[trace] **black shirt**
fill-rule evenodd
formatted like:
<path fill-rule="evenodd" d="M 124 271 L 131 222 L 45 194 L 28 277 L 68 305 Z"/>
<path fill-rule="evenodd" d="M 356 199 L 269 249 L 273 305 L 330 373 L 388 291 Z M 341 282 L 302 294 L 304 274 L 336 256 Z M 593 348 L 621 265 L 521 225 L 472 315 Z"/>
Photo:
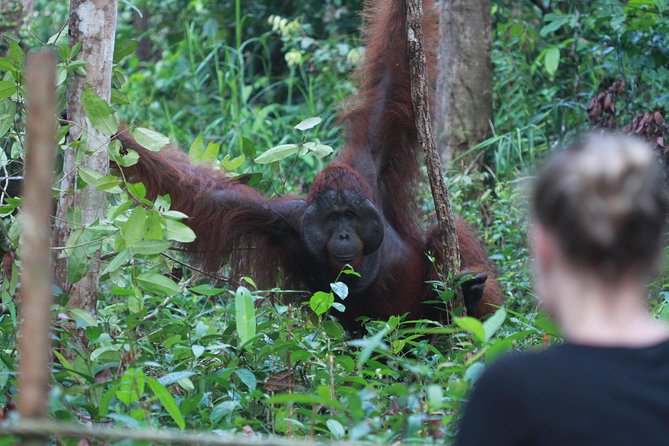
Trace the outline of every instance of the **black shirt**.
<path fill-rule="evenodd" d="M 508 356 L 493 363 L 476 383 L 462 421 L 456 444 L 460 446 L 481 445 L 604 446 L 627 445 L 639 446 L 669 445 L 669 340 L 658 344 L 644 348 L 600 347 L 566 344 L 553 347 L 544 352 Z"/>

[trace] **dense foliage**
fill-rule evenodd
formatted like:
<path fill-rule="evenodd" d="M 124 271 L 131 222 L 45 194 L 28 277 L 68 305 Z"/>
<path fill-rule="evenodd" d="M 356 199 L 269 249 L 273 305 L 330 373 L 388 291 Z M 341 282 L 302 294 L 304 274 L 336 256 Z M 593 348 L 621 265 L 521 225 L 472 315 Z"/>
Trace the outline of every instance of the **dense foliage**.
<path fill-rule="evenodd" d="M 587 106 L 592 96 L 620 78 L 626 84 L 616 103 L 616 120 L 623 124 L 639 112 L 663 110 L 669 100 L 669 5 L 666 0 L 596 1 L 493 1 L 494 135 L 473 149 L 487 163 L 488 169 L 448 171 L 455 209 L 478 228 L 498 266 L 508 304 L 485 323 L 462 317 L 448 327 L 434 322 L 408 323 L 401 317 L 367 323 L 365 336 L 349 335 L 327 314 L 333 295 L 347 292 L 339 283 L 311 297 L 294 290 L 257 290 L 252 279 L 213 278 L 181 265 L 184 259 L 172 246 L 194 237 L 165 199 L 149 202 L 142 187 L 128 185 L 120 178 L 82 169 L 79 180 L 109 192 L 109 205 L 104 219 L 92 226 L 77 228 L 66 247 L 54 247 L 70 258 L 70 279 L 78 279 L 90 265 L 89 252 L 100 247 L 104 261 L 97 315 L 67 307 L 68 296 L 59 291 L 54 316 L 54 383 L 48 407 L 56 420 L 110 421 L 122 426 L 160 426 L 258 434 L 314 435 L 338 439 L 391 441 L 452 437 L 468 389 L 490 359 L 508 349 L 538 349 L 560 338 L 553 325 L 535 309 L 528 271 L 524 190 L 531 168 L 550 150 L 589 126 Z M 268 160 L 257 157 L 275 146 L 310 141 L 336 148 L 342 146 L 336 115 L 356 86 L 349 76 L 365 52 L 357 40 L 360 1 L 281 1 L 143 0 L 136 3 L 120 2 L 111 109 L 92 92 L 83 103 L 95 127 L 124 120 L 140 127 L 145 142 L 160 147 L 165 135 L 188 149 L 192 159 L 213 162 L 235 174 L 247 175 L 255 186 L 270 193 L 300 192 L 327 160 L 298 149 Z M 48 45 L 59 53 L 58 93 L 63 110 L 67 81 L 86 68 L 74 61 L 77 49 L 66 46 L 67 1 L 39 0 L 26 28 L 0 44 L 0 153 L 3 178 L 21 174 L 25 126 L 23 70 L 25 52 Z M 20 199 L 2 192 L 2 253 L 19 250 L 4 266 L 1 293 L 8 314 L 0 316 L 0 420 L 16 394 L 16 292 L 20 265 Z M 668 287 L 660 280 L 652 290 L 652 308 L 662 319 L 669 320 Z M 298 128 L 294 126 L 312 116 L 322 117 Z M 425 191 L 425 214 L 430 216 L 430 199 Z M 66 134 L 68 121 L 62 121 L 58 136 Z M 445 299 L 452 293 L 436 283 Z M 86 156 L 86 146 L 77 147 L 79 157 Z"/>

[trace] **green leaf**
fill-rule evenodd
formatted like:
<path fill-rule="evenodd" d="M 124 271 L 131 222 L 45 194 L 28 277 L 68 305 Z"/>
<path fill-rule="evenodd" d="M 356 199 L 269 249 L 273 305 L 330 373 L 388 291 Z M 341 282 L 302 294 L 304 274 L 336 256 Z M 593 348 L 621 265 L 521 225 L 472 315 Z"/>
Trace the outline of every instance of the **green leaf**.
<path fill-rule="evenodd" d="M 505 308 L 499 308 L 493 315 L 483 322 L 483 326 L 485 334 L 485 342 L 489 341 L 495 333 L 501 326 L 504 322 L 507 314 Z"/>
<path fill-rule="evenodd" d="M 381 330 L 370 338 L 366 338 L 349 341 L 349 344 L 357 347 L 363 347 L 359 354 L 356 364 L 357 369 L 360 370 L 364 367 L 374 351 L 378 349 L 387 351 L 388 347 L 383 339 L 390 330 L 391 329 L 387 326 Z"/>
<path fill-rule="evenodd" d="M 237 156 L 233 159 L 229 159 L 229 155 L 225 155 L 227 156 L 221 161 L 221 167 L 227 171 L 233 171 L 237 169 L 242 166 L 246 158 L 244 155 Z"/>
<path fill-rule="evenodd" d="M 5 58 L 0 58 L 0 71 L 15 71 L 16 67 L 12 64 L 12 62 Z"/>
<path fill-rule="evenodd" d="M 158 379 L 158 382 L 164 386 L 170 385 L 175 383 L 183 379 L 196 375 L 196 373 L 191 371 L 180 371 L 176 372 L 169 373 L 165 375 Z"/>
<path fill-rule="evenodd" d="M 547 21 L 553 19 L 543 27 L 541 29 L 539 33 L 542 38 L 553 32 L 557 30 L 567 23 L 568 23 L 571 17 L 569 16 L 563 16 L 554 14 L 550 14 L 546 16 Z"/>
<path fill-rule="evenodd" d="M 333 153 L 333 148 L 330 146 L 314 142 L 305 142 L 303 148 L 309 153 L 313 154 L 319 158 L 322 158 Z"/>
<path fill-rule="evenodd" d="M 77 326 L 83 327 L 92 326 L 96 326 L 98 325 L 97 321 L 91 314 L 86 311 L 82 309 L 76 308 L 69 309 L 70 314 L 77 323 Z"/>
<path fill-rule="evenodd" d="M 128 39 L 126 40 L 120 40 L 115 43 L 114 49 L 113 62 L 116 63 L 120 62 L 122 59 L 134 53 L 136 49 L 137 45 L 137 40 Z"/>
<path fill-rule="evenodd" d="M 213 296 L 221 294 L 225 290 L 221 288 L 214 288 L 210 285 L 199 285 L 188 289 L 193 293 L 200 294 L 206 296 Z"/>
<path fill-rule="evenodd" d="M 10 59 L 15 65 L 21 67 L 25 59 L 25 54 L 17 42 L 10 42 Z"/>
<path fill-rule="evenodd" d="M 332 290 L 339 298 L 343 300 L 347 297 L 349 292 L 348 287 L 345 283 L 341 282 L 334 282 L 336 283 L 331 283 L 330 286 Z"/>
<path fill-rule="evenodd" d="M 218 158 L 218 154 L 220 150 L 220 144 L 218 143 L 210 142 L 204 151 L 201 156 L 201 161 L 205 161 L 211 163 L 215 162 Z"/>
<path fill-rule="evenodd" d="M 0 100 L 2 100 L 10 97 L 17 92 L 17 85 L 15 81 L 0 81 Z"/>
<path fill-rule="evenodd" d="M 162 253 L 170 249 L 172 245 L 170 241 L 166 240 L 142 240 L 132 245 L 132 251 L 137 254 L 142 255 L 154 255 Z"/>
<path fill-rule="evenodd" d="M 444 398 L 443 390 L 441 386 L 437 384 L 433 384 L 427 387 L 427 399 L 433 410 L 438 410 L 443 406 Z"/>
<path fill-rule="evenodd" d="M 113 88 L 112 87 L 111 94 L 111 103 L 117 105 L 130 105 L 130 102 L 127 96 L 123 93 L 117 89 Z"/>
<path fill-rule="evenodd" d="M 276 146 L 269 149 L 255 159 L 255 162 L 259 164 L 267 164 L 278 161 L 282 160 L 297 153 L 299 150 L 299 146 L 296 144 L 284 144 L 282 145 Z"/>
<path fill-rule="evenodd" d="M 180 289 L 177 283 L 176 283 L 171 279 L 161 274 L 153 272 L 149 272 L 138 275 L 137 279 L 137 284 L 141 289 L 150 294 L 165 296 L 173 296 L 179 293 Z"/>
<path fill-rule="evenodd" d="M 6 113 L 4 114 L 0 114 L 0 138 L 2 138 L 9 130 L 12 127 L 14 118 L 13 114 Z"/>
<path fill-rule="evenodd" d="M 328 311 L 334 302 L 334 294 L 321 291 L 318 291 L 312 295 L 309 302 L 310 308 L 318 315 L 323 314 Z"/>
<path fill-rule="evenodd" d="M 294 127 L 297 130 L 301 131 L 305 131 L 312 128 L 321 123 L 322 119 L 321 117 L 311 117 L 302 121 Z"/>
<path fill-rule="evenodd" d="M 479 320 L 472 317 L 466 316 L 467 317 L 454 318 L 454 323 L 458 326 L 471 334 L 476 340 L 480 342 L 484 341 L 485 337 L 485 331 L 483 325 Z"/>
<path fill-rule="evenodd" d="M 136 141 L 143 147 L 149 150 L 154 151 L 158 151 L 162 148 L 170 143 L 170 141 L 168 137 L 160 133 L 150 129 L 146 128 L 137 128 L 132 131 L 132 134 Z"/>
<path fill-rule="evenodd" d="M 106 101 L 102 100 L 92 86 L 88 85 L 82 96 L 82 103 L 85 111 L 93 126 L 98 130 L 107 136 L 111 136 L 117 132 L 118 128 L 118 123 L 114 111 Z"/>
<path fill-rule="evenodd" d="M 94 185 L 98 190 L 106 192 L 112 194 L 119 194 L 123 192 L 120 187 L 121 181 L 117 176 L 110 175 L 104 176 L 95 181 Z"/>
<path fill-rule="evenodd" d="M 113 259 L 107 264 L 100 274 L 104 275 L 117 270 L 128 262 L 129 262 L 133 255 L 127 250 L 123 250 L 115 255 Z"/>
<path fill-rule="evenodd" d="M 482 362 L 478 361 L 473 363 L 472 365 L 467 368 L 463 377 L 467 381 L 471 384 L 475 383 L 485 370 L 485 366 Z"/>
<path fill-rule="evenodd" d="M 250 159 L 254 159 L 256 156 L 256 151 L 254 143 L 248 138 L 246 137 L 242 137 L 242 143 L 243 153 L 246 157 Z"/>
<path fill-rule="evenodd" d="M 334 419 L 330 419 L 326 421 L 326 425 L 334 437 L 336 439 L 340 439 L 344 437 L 346 433 L 345 429 L 344 428 L 341 423 Z"/>
<path fill-rule="evenodd" d="M 246 386 L 250 392 L 254 391 L 257 385 L 257 380 L 254 374 L 249 370 L 245 368 L 239 368 L 235 369 L 235 373 L 239 378 Z"/>
<path fill-rule="evenodd" d="M 255 308 L 251 292 L 246 288 L 240 285 L 235 294 L 236 329 L 242 345 L 246 344 L 251 339 L 256 336 L 256 321 Z"/>
<path fill-rule="evenodd" d="M 92 258 L 89 254 L 89 251 L 93 251 L 99 246 L 99 242 L 93 242 L 94 236 L 93 231 L 83 230 L 77 230 L 72 233 L 68 239 L 66 246 L 72 248 L 67 250 L 67 274 L 69 283 L 77 283 L 89 271 L 92 265 Z"/>
<path fill-rule="evenodd" d="M 131 247 L 136 243 L 143 240 L 146 227 L 147 211 L 142 207 L 135 207 L 131 213 L 128 219 L 121 227 L 121 235 L 129 247 Z"/>
<path fill-rule="evenodd" d="M 152 391 L 175 422 L 181 430 L 185 429 L 185 422 L 182 414 L 174 398 L 160 382 L 153 378 L 147 376 L 145 378 L 147 383 Z"/>
<path fill-rule="evenodd" d="M 115 139 L 110 141 L 108 148 L 109 157 L 114 161 L 121 167 L 129 167 L 136 164 L 139 160 L 139 154 L 134 150 L 128 149 L 124 149 L 122 155 L 121 151 L 122 147 L 119 141 Z"/>
<path fill-rule="evenodd" d="M 110 405 L 113 398 L 116 394 L 119 389 L 119 384 L 116 384 L 108 389 L 103 395 L 101 399 L 99 405 L 98 414 L 101 418 L 106 417 L 109 412 Z"/>
<path fill-rule="evenodd" d="M 192 351 L 195 358 L 196 359 L 197 359 L 204 353 L 205 349 L 205 347 L 200 345 L 193 345 L 191 348 Z"/>
<path fill-rule="evenodd" d="M 192 229 L 183 223 L 175 220 L 169 219 L 165 219 L 165 237 L 169 240 L 171 240 L 183 243 L 187 243 L 192 242 L 196 239 L 196 235 Z"/>
<path fill-rule="evenodd" d="M 83 166 L 79 166 L 79 175 L 82 180 L 87 184 L 91 185 L 95 185 L 97 180 L 99 180 L 103 175 L 99 172 L 92 169 L 87 168 Z"/>
<path fill-rule="evenodd" d="M 189 158 L 193 161 L 198 162 L 202 160 L 202 156 L 204 144 L 203 137 L 200 133 L 191 144 L 188 152 Z"/>
<path fill-rule="evenodd" d="M 551 47 L 546 50 L 544 58 L 544 65 L 549 75 L 553 76 L 556 72 L 558 68 L 560 61 L 560 51 L 558 47 Z"/>
<path fill-rule="evenodd" d="M 132 313 L 136 314 L 142 312 L 144 309 L 144 298 L 142 293 L 137 287 L 133 286 L 132 289 L 133 292 L 128 296 L 127 303 L 128 310 Z"/>

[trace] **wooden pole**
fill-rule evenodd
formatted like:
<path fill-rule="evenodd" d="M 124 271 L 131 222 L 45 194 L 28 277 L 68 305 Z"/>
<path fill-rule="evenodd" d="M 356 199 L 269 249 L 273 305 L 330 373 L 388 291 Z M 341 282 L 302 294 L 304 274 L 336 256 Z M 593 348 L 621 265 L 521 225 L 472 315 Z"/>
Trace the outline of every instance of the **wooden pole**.
<path fill-rule="evenodd" d="M 412 100 L 418 139 L 424 151 L 427 165 L 429 181 L 434 202 L 441 242 L 441 248 L 444 258 L 445 271 L 453 275 L 459 273 L 460 257 L 454 216 L 450 205 L 448 189 L 444 181 L 440 159 L 433 132 L 429 101 L 427 65 L 424 47 L 423 18 L 423 0 L 407 0 L 407 33 Z M 458 307 L 465 309 L 461 291 L 458 286 L 455 298 L 446 303 L 450 314 Z"/>
<path fill-rule="evenodd" d="M 53 301 L 50 261 L 50 218 L 52 203 L 53 170 L 55 154 L 56 112 L 55 83 L 55 56 L 49 52 L 40 52 L 29 56 L 27 63 L 27 143 L 25 180 L 23 184 L 23 229 L 21 251 L 23 269 L 21 276 L 21 321 L 18 344 L 19 354 L 18 393 L 18 407 L 21 417 L 38 419 L 47 416 L 46 405 L 50 372 L 50 347 L 51 308 Z M 48 443 L 43 437 L 27 437 L 22 445 L 43 445 Z"/>

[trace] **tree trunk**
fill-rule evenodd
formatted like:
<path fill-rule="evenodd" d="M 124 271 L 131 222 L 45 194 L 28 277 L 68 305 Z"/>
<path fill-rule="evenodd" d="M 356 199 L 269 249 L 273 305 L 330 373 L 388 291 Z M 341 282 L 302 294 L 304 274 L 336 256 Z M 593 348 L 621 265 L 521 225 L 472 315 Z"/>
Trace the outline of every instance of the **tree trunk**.
<path fill-rule="evenodd" d="M 438 137 L 442 158 L 446 162 L 458 157 L 477 144 L 484 140 L 489 134 L 492 111 L 491 16 L 491 0 L 441 0 L 440 5 L 440 35 L 437 90 L 436 128 L 440 129 Z M 462 163 L 470 164 L 476 154 L 463 157 Z"/>
<path fill-rule="evenodd" d="M 86 77 L 75 75 L 67 90 L 67 120 L 72 126 L 69 131 L 68 146 L 64 153 L 63 174 L 57 212 L 54 227 L 54 245 L 58 247 L 64 246 L 72 230 L 71 211 L 77 207 L 81 209 L 81 219 L 77 226 L 86 227 L 104 215 L 106 194 L 90 186 L 77 190 L 76 183 L 78 167 L 83 166 L 107 174 L 109 170 L 107 148 L 110 138 L 94 128 L 85 114 L 82 103 L 82 94 L 89 84 L 103 100 L 109 101 L 111 96 L 111 81 L 117 10 L 117 0 L 70 0 L 69 45 L 82 44 L 78 58 L 86 62 Z M 69 284 L 67 278 L 67 255 L 55 259 L 55 275 L 57 282 L 70 296 L 70 306 L 95 312 L 99 280 L 99 249 L 94 256 L 90 270 L 81 280 L 74 284 Z M 79 147 L 72 145 L 78 141 L 83 142 Z"/>

